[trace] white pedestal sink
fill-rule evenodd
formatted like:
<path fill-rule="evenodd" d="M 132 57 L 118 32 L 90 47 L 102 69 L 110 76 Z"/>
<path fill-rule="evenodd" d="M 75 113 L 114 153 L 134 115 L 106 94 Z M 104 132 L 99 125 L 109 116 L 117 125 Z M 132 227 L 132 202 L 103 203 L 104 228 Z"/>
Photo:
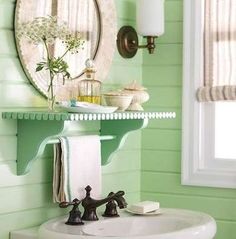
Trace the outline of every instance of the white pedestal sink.
<path fill-rule="evenodd" d="M 213 239 L 216 232 L 216 224 L 214 219 L 207 214 L 185 210 L 177 209 L 162 209 L 162 214 L 153 216 L 144 216 L 132 215 L 125 212 L 121 213 L 119 218 L 104 218 L 100 217 L 100 220 L 95 222 L 85 222 L 85 225 L 81 226 L 69 226 L 64 224 L 67 218 L 58 218 L 47 222 L 42 225 L 39 230 L 39 239 L 93 239 L 105 239 L 110 238 L 125 239 L 129 238 L 146 239 Z"/>

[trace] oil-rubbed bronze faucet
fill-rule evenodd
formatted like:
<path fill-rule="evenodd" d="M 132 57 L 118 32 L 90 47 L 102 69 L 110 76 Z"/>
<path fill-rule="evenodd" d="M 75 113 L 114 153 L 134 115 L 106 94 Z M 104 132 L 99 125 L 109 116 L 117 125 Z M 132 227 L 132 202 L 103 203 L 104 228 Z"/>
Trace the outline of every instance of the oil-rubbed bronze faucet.
<path fill-rule="evenodd" d="M 69 217 L 66 223 L 65 224 L 74 226 L 75 225 L 82 225 L 84 224 L 81 219 L 81 213 L 78 207 L 79 207 L 80 203 L 82 202 L 77 199 L 75 199 L 71 202 L 61 202 L 59 205 L 60 208 L 66 208 L 70 206 L 73 206 L 72 211 L 71 209 Z"/>
<path fill-rule="evenodd" d="M 114 200 L 117 203 L 119 208 L 121 209 L 126 207 L 128 205 L 127 204 L 123 196 L 125 194 L 124 191 L 119 191 L 116 193 L 110 193 L 105 199 L 97 200 L 96 200 L 92 198 L 91 199 L 90 192 L 93 189 L 89 186 L 88 186 L 85 188 L 86 192 L 86 196 L 82 201 L 82 205 L 84 208 L 84 213 L 82 217 L 83 220 L 88 221 L 93 221 L 98 220 L 98 217 L 96 213 L 96 209 L 100 206 L 106 203 L 108 203 L 107 206 L 104 216 L 108 216 L 110 217 L 114 216 L 118 216 L 116 209 L 114 207 Z M 111 208 L 111 210 L 108 209 Z"/>

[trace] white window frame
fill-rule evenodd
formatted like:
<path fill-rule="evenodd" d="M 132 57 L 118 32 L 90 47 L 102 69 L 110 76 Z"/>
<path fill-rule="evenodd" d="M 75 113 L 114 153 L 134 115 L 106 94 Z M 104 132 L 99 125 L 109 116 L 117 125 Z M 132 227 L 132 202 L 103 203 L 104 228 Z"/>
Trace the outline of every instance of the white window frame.
<path fill-rule="evenodd" d="M 184 61 L 183 74 L 183 116 L 182 127 L 183 131 L 182 136 L 182 184 L 187 185 L 204 186 L 230 188 L 236 188 L 236 160 L 224 159 L 219 159 L 213 158 L 213 153 L 210 149 L 209 144 L 214 144 L 213 140 L 203 143 L 206 139 L 205 135 L 211 134 L 212 140 L 214 136 L 213 133 L 214 126 L 209 118 L 209 114 L 214 117 L 214 108 L 212 103 L 199 103 L 196 99 L 196 92 L 202 82 L 203 76 L 202 61 L 203 63 L 203 8 L 204 0 L 184 0 L 184 48 L 183 57 Z M 207 124 L 209 131 L 203 130 Z"/>

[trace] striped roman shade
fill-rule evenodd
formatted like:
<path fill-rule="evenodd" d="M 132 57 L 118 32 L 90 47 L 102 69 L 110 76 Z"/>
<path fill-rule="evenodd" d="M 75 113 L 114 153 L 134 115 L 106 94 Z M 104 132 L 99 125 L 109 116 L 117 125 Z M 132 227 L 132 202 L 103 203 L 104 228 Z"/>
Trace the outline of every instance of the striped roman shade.
<path fill-rule="evenodd" d="M 204 85 L 198 89 L 197 96 L 198 100 L 202 102 L 215 101 L 236 100 L 236 0 L 205 0 L 205 21 L 204 44 Z"/>

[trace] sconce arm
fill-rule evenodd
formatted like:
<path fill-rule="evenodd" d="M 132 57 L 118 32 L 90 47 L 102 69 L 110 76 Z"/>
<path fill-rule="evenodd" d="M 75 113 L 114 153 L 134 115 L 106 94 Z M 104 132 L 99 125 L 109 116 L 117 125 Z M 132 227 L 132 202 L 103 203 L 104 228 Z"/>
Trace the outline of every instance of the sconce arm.
<path fill-rule="evenodd" d="M 119 31 L 117 37 L 117 47 L 119 52 L 122 57 L 127 58 L 131 58 L 136 55 L 138 49 L 142 49 L 147 48 L 150 54 L 153 54 L 156 46 L 155 45 L 155 38 L 156 40 L 157 36 L 145 36 L 145 37 L 147 40 L 147 44 L 145 45 L 139 45 L 138 36 L 136 31 L 133 27 L 129 26 L 123 26 Z"/>
<path fill-rule="evenodd" d="M 149 54 L 153 54 L 156 47 L 155 43 L 155 39 L 159 37 L 156 36 L 145 36 L 144 38 L 148 39 L 147 40 L 147 44 L 145 45 L 139 45 L 138 47 L 139 49 L 143 49 L 147 48 L 149 52 Z"/>

